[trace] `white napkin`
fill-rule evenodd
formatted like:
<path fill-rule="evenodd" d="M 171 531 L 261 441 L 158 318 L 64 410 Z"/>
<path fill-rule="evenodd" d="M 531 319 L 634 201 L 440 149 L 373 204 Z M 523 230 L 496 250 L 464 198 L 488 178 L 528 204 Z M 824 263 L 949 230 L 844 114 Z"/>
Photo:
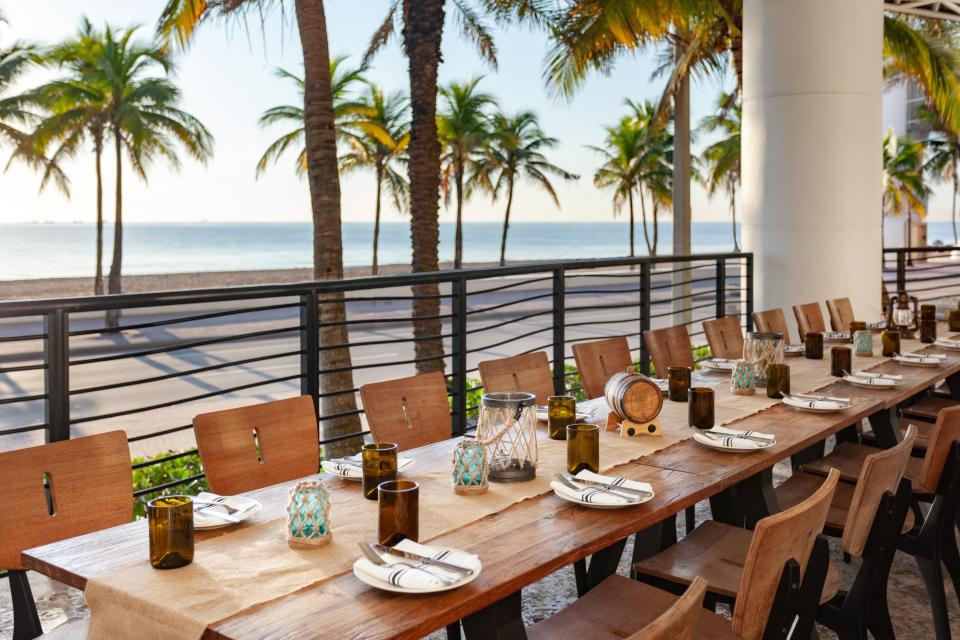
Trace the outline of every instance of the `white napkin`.
<path fill-rule="evenodd" d="M 887 321 L 879 321 L 875 322 L 867 322 L 867 329 L 883 329 L 887 328 Z"/>
<path fill-rule="evenodd" d="M 321 466 L 324 472 L 349 479 L 362 479 L 362 463 L 358 456 L 353 456 L 345 458 L 340 462 L 324 461 Z M 413 459 L 400 457 L 398 460 L 398 470 L 402 471 L 414 461 Z M 356 464 L 352 463 L 356 458 Z"/>
<path fill-rule="evenodd" d="M 633 504 L 641 501 L 639 497 L 626 498 L 627 494 L 615 494 L 604 488 L 586 485 L 579 491 L 575 491 L 557 480 L 550 482 L 550 487 L 558 494 L 571 500 L 585 504 L 593 504 L 609 506 Z M 606 483 L 638 490 L 653 491 L 652 486 L 648 483 L 629 480 L 619 477 L 598 475 L 587 470 L 581 470 L 574 478 Z"/>
<path fill-rule="evenodd" d="M 857 374 L 844 376 L 844 381 L 853 382 L 858 384 L 882 387 L 894 387 L 898 385 L 898 381 L 888 377 L 870 377 Z"/>
<path fill-rule="evenodd" d="M 719 358 L 712 358 L 707 360 L 703 361 L 702 365 L 707 368 L 719 370 L 732 371 L 737 361 L 735 360 Z"/>
<path fill-rule="evenodd" d="M 718 426 L 714 426 L 710 431 L 723 434 L 729 434 L 729 437 L 719 438 L 706 433 L 700 432 L 694 433 L 695 437 L 703 438 L 712 444 L 720 444 L 725 447 L 741 449 L 747 448 L 758 449 L 769 447 L 775 444 L 775 436 L 772 434 L 761 433 L 748 430 L 733 430 Z M 772 440 L 771 444 L 762 443 L 749 439 L 736 436 L 752 436 L 760 438 L 768 438 Z"/>
<path fill-rule="evenodd" d="M 938 346 L 944 347 L 950 349 L 960 349 L 960 340 L 954 340 L 942 338 L 943 339 L 937 339 L 934 344 Z"/>
<path fill-rule="evenodd" d="M 585 415 L 584 421 L 593 424 L 605 424 L 609 413 L 611 411 L 604 396 L 580 402 L 576 406 L 576 411 Z"/>
<path fill-rule="evenodd" d="M 861 371 L 859 372 L 854 372 L 853 375 L 860 378 L 877 378 L 901 381 L 903 380 L 903 376 L 899 374 L 894 374 L 875 372 Z"/>
<path fill-rule="evenodd" d="M 242 496 L 226 496 L 222 504 L 208 507 L 204 503 L 213 501 L 223 496 L 210 492 L 201 492 L 195 497 L 194 510 L 194 525 L 198 527 L 221 526 L 229 522 L 209 512 L 219 512 L 239 519 L 243 518 L 244 513 L 259 503 L 255 500 Z M 237 509 L 237 513 L 229 514 L 228 508 Z"/>
<path fill-rule="evenodd" d="M 907 361 L 911 361 L 921 363 L 931 363 L 935 362 L 940 363 L 946 360 L 947 356 L 942 354 L 931 354 L 907 353 L 895 357 L 896 360 Z"/>
<path fill-rule="evenodd" d="M 383 566 L 374 564 L 364 557 L 360 558 L 354 565 L 355 570 L 374 580 L 405 589 L 416 590 L 435 589 L 446 585 L 436 575 L 457 579 L 465 578 L 464 574 L 427 564 L 421 564 L 416 561 L 387 554 L 380 554 L 387 564 Z M 461 551 L 442 549 L 419 544 L 407 539 L 396 544 L 395 548 L 434 559 L 444 561 L 478 571 L 482 565 L 476 555 Z M 417 568 L 411 568 L 400 564 L 411 565 Z"/>
<path fill-rule="evenodd" d="M 824 410 L 842 410 L 850 407 L 850 404 L 839 402 L 835 400 L 798 398 L 792 396 L 783 399 L 783 403 L 789 406 L 802 409 L 804 408 Z"/>
<path fill-rule="evenodd" d="M 792 344 L 784 346 L 784 350 L 785 354 L 795 354 L 799 355 L 805 353 L 805 346 L 802 344 Z"/>
<path fill-rule="evenodd" d="M 831 341 L 842 341 L 849 340 L 850 336 L 849 332 L 825 332 L 822 334 L 824 340 Z"/>

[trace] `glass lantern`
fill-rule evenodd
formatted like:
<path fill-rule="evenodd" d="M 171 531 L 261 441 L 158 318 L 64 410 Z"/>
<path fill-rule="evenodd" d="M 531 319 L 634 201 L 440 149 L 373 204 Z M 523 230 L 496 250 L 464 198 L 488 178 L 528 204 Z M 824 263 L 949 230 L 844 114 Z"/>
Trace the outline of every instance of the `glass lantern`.
<path fill-rule="evenodd" d="M 753 365 L 754 370 L 753 379 L 753 386 L 757 388 L 765 388 L 767 384 L 767 378 L 768 364 L 782 364 L 784 360 L 784 341 L 782 333 L 768 332 L 748 332 L 744 344 L 744 360 Z"/>
<path fill-rule="evenodd" d="M 497 392 L 482 395 L 477 431 L 477 440 L 488 444 L 488 477 L 491 482 L 522 482 L 534 479 L 538 460 L 538 451 L 536 425 L 536 403 L 534 394 L 522 392 Z"/>

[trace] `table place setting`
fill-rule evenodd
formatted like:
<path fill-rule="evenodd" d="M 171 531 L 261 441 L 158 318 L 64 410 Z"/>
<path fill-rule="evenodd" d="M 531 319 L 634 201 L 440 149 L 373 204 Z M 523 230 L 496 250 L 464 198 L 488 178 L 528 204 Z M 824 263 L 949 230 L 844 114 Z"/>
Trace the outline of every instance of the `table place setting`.
<path fill-rule="evenodd" d="M 929 367 L 938 367 L 945 363 L 947 357 L 942 354 L 932 354 L 910 353 L 903 354 L 895 353 L 893 359 L 902 364 L 910 366 Z"/>
<path fill-rule="evenodd" d="M 944 349 L 955 351 L 960 351 L 960 340 L 956 340 L 941 338 L 934 341 L 934 346 Z"/>
<path fill-rule="evenodd" d="M 784 355 L 787 356 L 794 357 L 803 356 L 805 352 L 805 346 L 802 344 L 790 344 L 788 345 L 784 345 Z"/>
<path fill-rule="evenodd" d="M 363 554 L 353 565 L 353 573 L 362 582 L 372 587 L 391 592 L 412 594 L 440 592 L 458 588 L 471 582 L 481 574 L 482 564 L 478 556 L 459 550 L 419 544 L 409 539 L 404 539 L 392 547 L 376 543 L 359 542 Z"/>
<path fill-rule="evenodd" d="M 902 382 L 902 376 L 893 374 L 873 373 L 864 371 L 852 373 L 845 371 L 842 379 L 846 382 L 854 386 L 864 388 L 894 388 L 899 386 Z"/>
<path fill-rule="evenodd" d="M 648 483 L 629 480 L 621 477 L 600 475 L 584 468 L 575 475 L 557 473 L 549 485 L 556 495 L 566 501 L 594 508 L 612 509 L 638 505 L 651 500 L 654 496 L 652 486 Z"/>
<path fill-rule="evenodd" d="M 850 342 L 851 338 L 851 334 L 848 332 L 822 332 L 823 340 L 826 342 Z"/>
<path fill-rule="evenodd" d="M 209 492 L 202 492 L 192 498 L 194 529 L 201 530 L 217 529 L 240 523 L 258 514 L 263 508 L 261 502 L 245 496 L 222 496 Z"/>
<path fill-rule="evenodd" d="M 783 403 L 788 406 L 804 411 L 817 412 L 834 412 L 846 410 L 852 407 L 852 402 L 849 398 L 845 398 L 828 395 L 820 395 L 799 393 L 797 394 L 784 394 Z"/>
<path fill-rule="evenodd" d="M 353 481 L 362 481 L 363 473 L 362 453 L 356 455 L 340 458 L 325 460 L 321 463 L 322 470 L 327 473 Z M 414 458 L 397 457 L 397 468 L 398 472 L 402 472 L 414 463 Z"/>
<path fill-rule="evenodd" d="M 736 366 L 738 361 L 736 359 L 714 358 L 704 360 L 700 363 L 702 368 L 705 369 L 718 372 L 732 372 Z"/>
<path fill-rule="evenodd" d="M 696 431 L 692 437 L 695 441 L 708 447 L 724 451 L 739 452 L 749 452 L 770 447 L 777 443 L 774 435 L 750 431 L 728 429 L 720 426 L 716 426 L 710 429 Z"/>

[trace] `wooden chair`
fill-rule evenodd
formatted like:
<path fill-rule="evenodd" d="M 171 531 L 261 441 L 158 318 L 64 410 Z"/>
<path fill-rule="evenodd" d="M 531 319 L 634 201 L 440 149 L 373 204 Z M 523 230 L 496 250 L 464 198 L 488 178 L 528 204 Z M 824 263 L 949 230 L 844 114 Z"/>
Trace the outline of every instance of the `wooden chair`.
<path fill-rule="evenodd" d="M 646 580 L 663 581 L 669 584 L 689 584 L 698 574 L 708 581 L 708 592 L 721 601 L 734 601 L 733 629 L 741 638 L 760 638 L 763 632 L 784 567 L 790 559 L 798 563 L 800 575 L 804 573 L 817 537 L 823 529 L 839 477 L 838 472 L 832 472 L 811 496 L 790 508 L 759 520 L 754 531 L 713 521 L 707 521 L 673 546 L 634 565 L 635 572 Z M 837 592 L 838 575 L 831 565 L 819 595 L 821 603 L 830 600 Z"/>
<path fill-rule="evenodd" d="M 619 337 L 608 339 L 574 344 L 572 349 L 579 375 L 587 398 L 595 398 L 603 395 L 606 382 L 614 374 L 633 367 L 629 346 L 626 337 Z"/>
<path fill-rule="evenodd" d="M 401 450 L 407 450 L 451 438 L 452 429 L 449 404 L 445 379 L 442 371 L 424 374 L 388 381 L 363 385 L 360 390 L 364 410 L 371 433 L 376 441 L 396 442 Z"/>
<path fill-rule="evenodd" d="M 712 356 L 717 358 L 732 359 L 738 359 L 743 358 L 744 344 L 743 332 L 738 317 L 732 316 L 725 317 L 703 322 L 703 328 Z"/>
<path fill-rule="evenodd" d="M 193 422 L 199 453 L 211 491 L 227 495 L 240 493 L 316 474 L 319 469 L 319 438 L 318 423 L 312 398 L 308 395 L 197 415 Z"/>
<path fill-rule="evenodd" d="M 793 306 L 795 318 L 798 326 L 801 342 L 805 340 L 806 333 L 813 332 L 822 332 L 826 331 L 823 315 L 817 302 Z"/>
<path fill-rule="evenodd" d="M 827 300 L 826 304 L 830 318 L 832 330 L 836 332 L 845 332 L 849 331 L 851 322 L 856 320 L 850 299 L 846 297 L 835 299 Z"/>
<path fill-rule="evenodd" d="M 693 367 L 695 363 L 692 351 L 692 346 L 689 335 L 685 326 L 677 326 L 661 329 L 645 331 L 643 336 L 658 377 L 667 378 L 667 370 L 670 366 Z"/>
<path fill-rule="evenodd" d="M 779 333 L 783 335 L 785 343 L 790 344 L 790 336 L 784 313 L 782 309 L 777 308 L 758 312 L 753 312 L 752 317 L 755 329 L 759 332 L 770 333 Z"/>
<path fill-rule="evenodd" d="M 102 434 L 0 453 L 0 483 L 5 495 L 3 516 L 0 520 L 0 565 L 8 570 L 13 607 L 14 627 L 13 637 L 18 640 L 39 637 L 42 630 L 25 569 L 21 563 L 21 552 L 27 549 L 130 522 L 132 517 L 131 460 L 126 434 L 121 430 Z M 52 632 L 59 637 L 85 637 L 87 620 L 61 626 Z"/>
<path fill-rule="evenodd" d="M 718 627 L 722 632 L 725 625 L 720 617 L 702 608 L 707 582 L 699 576 L 691 583 L 682 596 L 678 597 L 659 589 L 618 576 L 614 576 L 600 584 L 586 596 L 560 612 L 527 630 L 527 640 L 567 639 L 638 640 L 693 640 L 713 636 L 712 631 Z M 585 600 L 593 600 L 590 607 L 584 606 Z M 631 634 L 627 629 L 640 629 Z"/>
<path fill-rule="evenodd" d="M 479 362 L 478 369 L 485 392 L 505 392 L 520 391 L 534 393 L 538 405 L 546 405 L 548 397 L 555 395 L 552 373 L 546 352 L 538 352 L 500 359 Z"/>
<path fill-rule="evenodd" d="M 842 482 L 838 484 L 826 520 L 825 534 L 841 536 L 843 553 L 861 560 L 858 571 L 849 590 L 840 593 L 820 608 L 817 621 L 834 630 L 842 640 L 866 638 L 868 627 L 878 637 L 893 637 L 892 633 L 878 636 L 876 631 L 891 629 L 886 597 L 886 586 L 898 538 L 913 528 L 915 519 L 909 510 L 911 485 L 903 476 L 917 433 L 915 426 L 910 426 L 903 441 L 888 450 L 878 450 L 865 458 L 862 471 L 855 486 Z M 816 491 L 822 481 L 822 477 L 797 472 L 775 490 L 780 507 L 788 508 L 803 501 Z"/>

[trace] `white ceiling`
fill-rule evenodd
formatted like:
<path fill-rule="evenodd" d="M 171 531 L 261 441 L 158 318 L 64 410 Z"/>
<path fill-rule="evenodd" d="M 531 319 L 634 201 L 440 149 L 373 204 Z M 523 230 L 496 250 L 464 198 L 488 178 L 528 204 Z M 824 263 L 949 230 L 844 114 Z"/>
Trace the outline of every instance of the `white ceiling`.
<path fill-rule="evenodd" d="M 956 0 L 885 0 L 884 5 L 887 10 L 926 17 L 945 19 L 960 21 L 960 1 Z"/>

